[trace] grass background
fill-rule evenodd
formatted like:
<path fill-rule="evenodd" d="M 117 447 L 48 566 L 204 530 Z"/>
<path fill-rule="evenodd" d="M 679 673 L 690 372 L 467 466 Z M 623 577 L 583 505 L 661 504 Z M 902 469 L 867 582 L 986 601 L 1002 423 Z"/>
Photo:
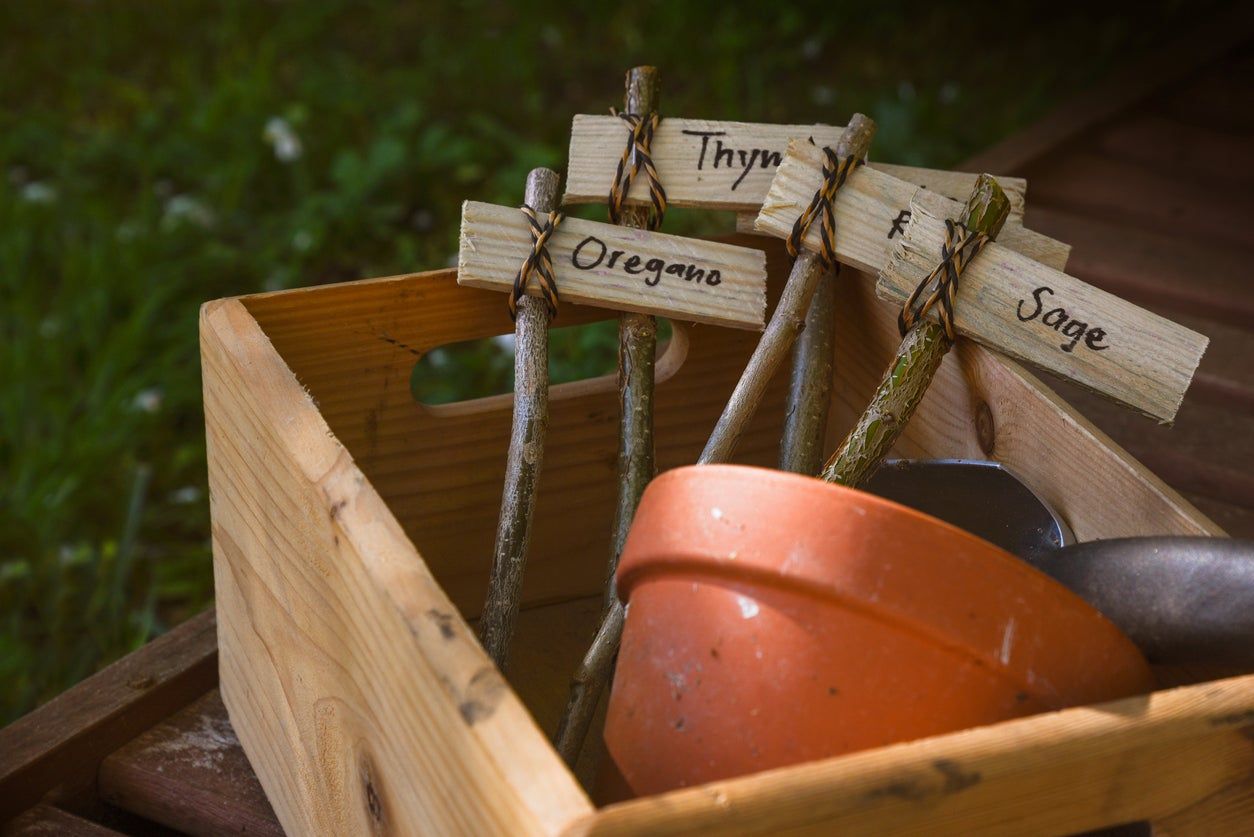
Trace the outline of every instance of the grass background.
<path fill-rule="evenodd" d="M 445 266 L 454 256 L 460 202 L 466 198 L 517 204 L 526 172 L 539 164 L 562 169 L 571 114 L 621 105 L 622 74 L 632 64 L 655 63 L 663 74 L 662 114 L 779 122 L 841 122 L 857 110 L 880 123 L 873 154 L 883 161 L 946 166 L 1005 136 L 1185 25 L 1197 4 L 1070 6 L 1040 3 L 975 6 L 830 2 L 791 6 L 713 2 L 605 4 L 324 2 L 41 2 L 0 2 L 0 580 L 0 724 L 10 720 L 206 605 L 212 595 L 196 319 L 198 304 L 214 297 Z M 434 401 L 508 386 L 509 348 L 499 340 L 434 357 L 418 382 Z M 555 339 L 555 374 L 573 378 L 613 357 L 612 333 L 601 330 Z M 666 224 L 670 232 L 701 233 L 713 222 L 699 213 L 675 211 Z"/>

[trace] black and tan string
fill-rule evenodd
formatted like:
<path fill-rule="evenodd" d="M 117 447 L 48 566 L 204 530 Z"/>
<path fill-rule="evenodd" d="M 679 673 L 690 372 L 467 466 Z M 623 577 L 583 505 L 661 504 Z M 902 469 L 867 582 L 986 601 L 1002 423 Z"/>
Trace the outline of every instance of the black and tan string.
<path fill-rule="evenodd" d="M 651 231 L 660 227 L 667 208 L 667 197 L 651 155 L 651 145 L 654 134 L 660 122 L 660 116 L 656 113 L 645 115 L 630 114 L 611 111 L 628 124 L 630 130 L 626 146 L 618 164 L 608 198 L 609 217 L 611 222 L 617 224 L 621 223 L 622 213 L 634 179 L 642 167 L 646 175 L 652 206 L 645 227 Z"/>
<path fill-rule="evenodd" d="M 836 266 L 835 243 L 835 219 L 833 203 L 836 194 L 845 183 L 851 170 L 866 161 L 852 156 L 840 157 L 831 148 L 823 147 L 824 161 L 822 169 L 822 183 L 806 208 L 797 218 L 785 243 L 789 255 L 795 260 L 801 251 L 802 243 L 816 218 L 820 221 L 821 250 L 819 256 L 824 268 L 829 270 Z"/>
<path fill-rule="evenodd" d="M 508 297 L 508 305 L 511 318 L 516 320 L 518 304 L 525 294 L 529 279 L 532 274 L 536 276 L 550 319 L 556 316 L 560 299 L 554 275 L 552 261 L 546 245 L 565 215 L 559 211 L 549 212 L 543 223 L 533 207 L 524 205 L 519 208 L 528 220 L 532 242 L 531 250 L 516 274 L 512 291 Z"/>
<path fill-rule="evenodd" d="M 939 303 L 940 307 L 939 319 L 949 340 L 955 340 L 954 305 L 961 273 L 991 239 L 987 234 L 971 230 L 961 223 L 946 218 L 946 237 L 941 249 L 942 260 L 916 287 L 904 304 L 898 318 L 899 329 L 902 337 L 920 321 Z M 920 300 L 929 288 L 933 289 L 921 303 Z"/>

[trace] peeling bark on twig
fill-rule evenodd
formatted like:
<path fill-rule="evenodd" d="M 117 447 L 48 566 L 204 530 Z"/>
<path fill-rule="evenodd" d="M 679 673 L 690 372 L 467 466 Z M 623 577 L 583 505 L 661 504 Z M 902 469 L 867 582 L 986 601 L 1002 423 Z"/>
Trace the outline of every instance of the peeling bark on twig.
<path fill-rule="evenodd" d="M 852 486 L 862 485 L 880 467 L 924 396 L 939 365 L 952 344 L 941 325 L 929 319 L 919 323 L 904 337 L 900 350 L 882 379 L 870 403 L 858 420 L 854 428 L 823 469 L 822 478 L 830 482 Z M 1009 213 L 1010 201 L 993 177 L 981 174 L 960 220 L 970 229 L 985 233 L 993 239 L 999 233 Z M 956 305 L 962 305 L 962 296 L 959 288 Z"/>
<path fill-rule="evenodd" d="M 824 448 L 834 370 L 835 316 L 838 270 L 821 277 L 808 311 L 804 328 L 795 344 L 783 435 L 781 439 L 779 465 L 781 470 L 812 476 L 817 475 L 823 464 Z"/>
<path fill-rule="evenodd" d="M 503 673 L 507 669 L 510 647 L 519 608 L 538 483 L 543 462 L 548 419 L 548 364 L 549 316 L 544 299 L 528 295 L 518 301 L 515 325 L 515 391 L 510 442 L 488 594 L 479 625 L 480 639 L 486 651 Z M 549 169 L 535 169 L 528 176 L 525 201 L 538 213 L 546 214 L 556 207 L 559 175 Z"/>
<path fill-rule="evenodd" d="M 698 460 L 699 465 L 730 461 L 740 438 L 756 411 L 771 379 L 788 354 L 805 321 L 813 297 L 824 270 L 818 255 L 803 250 L 794 264 L 777 307 Z M 875 132 L 875 123 L 861 114 L 855 114 L 843 133 L 835 151 L 840 157 L 865 156 Z"/>
<path fill-rule="evenodd" d="M 617 598 L 615 576 L 622 549 L 641 495 L 654 474 L 653 406 L 657 324 L 653 316 L 625 312 L 619 319 L 619 365 L 620 427 L 618 462 L 619 489 L 612 532 L 603 617 L 594 640 L 572 682 L 568 703 L 555 737 L 556 748 L 570 766 L 575 765 L 600 698 L 611 677 L 623 626 L 623 607 Z M 656 111 L 659 83 L 656 68 L 644 66 L 631 69 L 626 78 L 625 113 L 646 114 Z M 622 225 L 641 229 L 647 226 L 648 208 L 631 207 L 624 211 Z"/>

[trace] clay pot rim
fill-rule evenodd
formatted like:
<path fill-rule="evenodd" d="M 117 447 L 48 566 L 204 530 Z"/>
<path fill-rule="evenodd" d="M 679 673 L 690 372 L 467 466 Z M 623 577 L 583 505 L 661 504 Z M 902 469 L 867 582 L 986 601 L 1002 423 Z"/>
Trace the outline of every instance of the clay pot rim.
<path fill-rule="evenodd" d="M 758 585 L 822 599 L 838 607 L 849 608 L 892 629 L 909 631 L 948 651 L 954 651 L 990 669 L 1001 672 L 1009 683 L 1043 701 L 1050 702 L 1063 686 L 1052 680 L 1029 679 L 1020 654 L 1011 665 L 961 631 L 956 633 L 926 615 L 897 611 L 889 600 L 870 599 L 860 587 L 847 588 L 807 566 L 798 572 L 783 573 L 764 556 L 755 556 L 752 549 L 731 563 L 705 544 L 670 543 L 668 552 L 659 552 L 654 544 L 645 549 L 632 548 L 630 532 L 618 573 L 618 594 L 625 603 L 642 582 L 656 578 L 718 579 L 729 584 Z M 816 508 L 829 504 L 876 508 L 885 514 L 943 534 L 952 543 L 966 544 L 971 559 L 999 569 L 1024 599 L 1035 599 L 1050 610 L 1072 612 L 1072 618 L 1090 624 L 1093 631 L 1105 634 L 1105 638 L 1082 651 L 1084 655 L 1095 654 L 1100 646 L 1120 655 L 1134 655 L 1148 674 L 1148 668 L 1139 649 L 1117 626 L 1072 591 L 1013 554 L 961 528 L 907 506 L 852 488 L 828 483 L 817 478 L 753 466 L 719 464 L 686 466 L 667 471 L 655 478 L 649 490 L 656 492 L 654 484 L 666 492 L 668 483 L 683 482 L 694 477 L 728 480 L 729 488 L 748 479 L 758 486 L 781 486 L 781 499 L 799 490 L 815 497 Z M 938 553 L 944 561 L 945 550 Z"/>
<path fill-rule="evenodd" d="M 805 485 L 809 491 L 826 492 L 833 497 L 856 497 L 863 503 L 880 507 L 893 513 L 927 522 L 995 555 L 995 560 L 1012 567 L 1023 577 L 1060 593 L 1087 609 L 1117 629 L 1110 620 L 1065 586 L 1020 558 L 985 539 L 951 523 L 895 501 L 855 488 L 828 482 L 820 478 L 758 466 L 720 463 L 714 464 L 681 466 L 659 473 L 649 485 L 684 479 L 688 474 L 718 472 L 736 476 L 755 475 L 759 479 L 797 486 Z M 655 561 L 645 557 L 619 566 L 617 586 L 621 600 L 626 601 L 632 586 L 640 575 L 652 575 Z M 714 564 L 708 556 L 694 552 L 691 560 L 706 571 Z M 781 576 L 755 567 L 753 572 L 781 581 Z M 741 573 L 749 571 L 742 565 Z"/>

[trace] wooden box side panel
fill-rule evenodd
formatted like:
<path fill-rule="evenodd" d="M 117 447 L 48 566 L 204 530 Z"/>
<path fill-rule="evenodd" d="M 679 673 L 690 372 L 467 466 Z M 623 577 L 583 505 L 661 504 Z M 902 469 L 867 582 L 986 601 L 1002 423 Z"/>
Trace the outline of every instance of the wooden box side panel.
<path fill-rule="evenodd" d="M 1231 828 L 1247 826 L 1254 772 L 1254 675 L 1172 690 L 1091 707 L 1081 707 L 730 780 L 609 806 L 570 829 L 580 835 L 759 834 L 998 834 L 1015 833 L 1066 834 L 1147 818 L 1175 827 L 1170 833 L 1232 833 Z M 1225 825 L 1214 832 L 1196 830 Z"/>
<path fill-rule="evenodd" d="M 314 398 L 324 418 L 390 507 L 455 604 L 469 617 L 477 614 L 484 598 L 501 493 L 512 406 L 506 395 L 463 407 L 426 408 L 414 400 L 409 386 L 412 369 L 423 354 L 449 343 L 513 333 L 504 294 L 457 286 L 455 270 L 248 297 L 244 301 L 280 354 Z M 605 379 L 555 386 L 550 399 L 550 420 L 524 592 L 524 603 L 550 602 L 600 593 L 609 551 L 609 534 L 617 488 L 618 395 L 612 374 Z M 655 404 L 656 461 L 662 471 L 696 460 L 757 341 L 757 334 L 705 325 L 674 323 L 676 338 L 660 359 Z M 773 467 L 776 463 L 788 369 L 773 380 L 765 402 L 742 441 L 736 461 Z M 612 318 L 612 312 L 563 303 L 554 328 Z M 788 267 L 781 246 L 769 244 L 770 298 L 777 296 Z M 736 241 L 761 246 L 763 238 Z"/>
<path fill-rule="evenodd" d="M 387 829 L 433 833 L 552 833 L 592 807 L 520 702 L 500 677 L 393 517 L 243 305 L 229 299 L 204 307 L 201 329 L 223 697 L 238 735 L 285 829 L 293 833 L 363 833 Z"/>
<path fill-rule="evenodd" d="M 457 287 L 453 270 L 271 294 L 245 299 L 245 304 L 316 401 L 327 422 L 396 515 L 454 602 L 469 617 L 482 605 L 500 496 L 512 405 L 507 395 L 464 408 L 429 409 L 415 402 L 408 387 L 413 366 L 424 353 L 448 343 L 497 335 L 511 330 L 502 294 Z M 896 452 L 904 456 L 997 458 L 1011 466 L 1066 515 L 1081 539 L 1140 534 L 1218 532 L 1218 528 L 1020 367 L 964 340 L 947 360 Z M 524 597 L 530 604 L 598 593 L 602 581 L 616 485 L 617 395 L 612 378 L 555 387 Z M 663 470 L 695 461 L 757 341 L 757 335 L 724 328 L 676 324 L 677 345 L 662 358 L 654 406 L 658 467 Z M 847 269 L 841 275 L 829 451 L 834 449 L 866 401 L 899 343 L 892 306 L 876 299 L 871 278 Z M 789 369 L 777 373 L 735 459 L 746 464 L 775 466 Z M 782 287 L 789 266 L 778 241 L 744 237 L 737 242 L 767 248 L 772 302 Z M 607 317 L 603 311 L 565 304 L 555 325 L 573 325 Z"/>

